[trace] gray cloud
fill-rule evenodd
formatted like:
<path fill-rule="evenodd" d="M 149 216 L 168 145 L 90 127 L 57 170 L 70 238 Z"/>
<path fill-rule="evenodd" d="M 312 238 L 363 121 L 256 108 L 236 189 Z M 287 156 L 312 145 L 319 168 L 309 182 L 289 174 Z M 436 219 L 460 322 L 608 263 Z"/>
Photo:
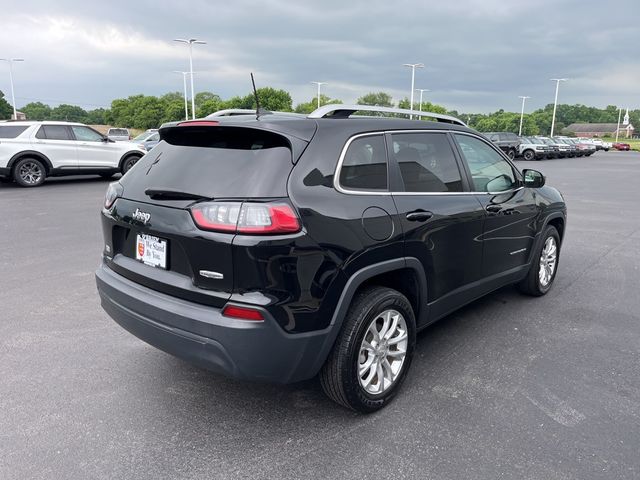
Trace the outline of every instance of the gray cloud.
<path fill-rule="evenodd" d="M 611 104 L 638 107 L 637 82 L 640 72 L 640 61 L 634 53 L 640 6 L 635 0 L 620 0 L 610 18 L 602 2 L 541 0 L 537 2 L 485 0 L 460 0 L 445 2 L 394 1 L 308 2 L 277 0 L 223 2 L 202 0 L 186 2 L 146 1 L 81 2 L 76 0 L 52 1 L 13 2 L 3 6 L 3 28 L 0 32 L 0 56 L 24 57 L 27 61 L 15 68 L 16 93 L 19 107 L 35 98 L 53 104 L 66 101 L 87 106 L 108 105 L 112 99 L 138 93 L 157 94 L 181 90 L 182 78 L 171 71 L 187 69 L 186 47 L 170 42 L 175 37 L 194 36 L 209 41 L 195 50 L 196 89 L 214 91 L 224 97 L 246 94 L 250 90 L 249 71 L 256 73 L 258 84 L 288 89 L 296 102 L 309 100 L 316 91 L 310 80 L 327 81 L 326 94 L 351 102 L 368 91 L 385 90 L 398 99 L 409 94 L 410 72 L 401 63 L 422 61 L 427 66 L 416 74 L 416 88 L 429 88 L 427 99 L 464 112 L 519 109 L 518 95 L 531 95 L 528 107 L 532 109 L 553 102 L 554 84 L 547 79 L 559 76 L 571 78 L 561 89 L 560 101 L 601 106 Z M 7 67 L 0 64 L 0 90 L 9 93 Z"/>

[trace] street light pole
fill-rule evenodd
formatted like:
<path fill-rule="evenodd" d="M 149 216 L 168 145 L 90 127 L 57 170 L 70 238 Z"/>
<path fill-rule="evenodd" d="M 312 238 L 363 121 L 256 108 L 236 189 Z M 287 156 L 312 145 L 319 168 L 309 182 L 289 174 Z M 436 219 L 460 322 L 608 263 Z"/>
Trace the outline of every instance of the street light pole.
<path fill-rule="evenodd" d="M 430 90 L 428 89 L 417 89 L 415 90 L 420 92 L 420 97 L 419 103 L 420 101 L 419 111 L 422 111 L 423 96 L 423 92 L 430 92 Z"/>
<path fill-rule="evenodd" d="M 525 102 L 527 98 L 528 99 L 532 97 L 526 96 L 520 96 L 517 98 L 521 98 L 522 100 L 521 116 L 520 121 L 519 130 L 519 134 L 517 135 L 521 136 L 522 134 L 523 119 Z"/>
<path fill-rule="evenodd" d="M 0 61 L 5 61 L 9 64 L 10 82 L 11 92 L 12 98 L 13 112 L 13 119 L 17 121 L 17 109 L 15 100 L 14 85 L 12 71 L 12 66 L 13 62 L 23 62 L 25 59 L 17 58 L 12 58 L 6 59 L 2 58 Z"/>
<path fill-rule="evenodd" d="M 617 125 L 617 126 L 615 141 L 617 144 L 619 136 L 619 132 L 621 117 L 622 107 L 620 107 L 619 110 L 619 115 Z"/>
<path fill-rule="evenodd" d="M 550 136 L 553 137 L 555 124 L 555 120 L 557 105 L 559 86 L 560 82 L 564 82 L 568 80 L 565 78 L 553 78 L 555 79 L 550 79 L 551 81 L 555 81 L 556 83 L 554 106 L 552 120 L 552 124 L 551 129 Z"/>
<path fill-rule="evenodd" d="M 184 100 L 185 116 L 185 120 L 188 120 L 188 110 L 187 93 L 187 89 L 186 78 L 188 74 L 189 76 L 189 72 L 179 71 L 173 71 L 174 73 L 178 73 L 183 75 L 183 86 Z"/>
<path fill-rule="evenodd" d="M 411 67 L 412 71 L 411 83 L 410 106 L 410 110 L 413 110 L 414 97 L 415 81 L 415 69 L 418 68 L 424 68 L 424 64 L 420 63 L 412 64 L 406 63 L 408 64 L 403 64 L 403 66 Z M 412 115 L 410 115 L 410 119 L 412 119 Z"/>
<path fill-rule="evenodd" d="M 312 84 L 316 84 L 317 86 L 317 107 L 320 108 L 320 101 L 321 89 L 321 85 L 327 85 L 327 82 L 319 82 L 313 81 Z"/>
<path fill-rule="evenodd" d="M 189 48 L 189 60 L 190 72 L 191 92 L 192 114 L 192 119 L 195 119 L 195 99 L 194 88 L 193 71 L 192 48 L 193 44 L 206 44 L 205 41 L 198 40 L 194 38 L 188 39 L 174 39 L 176 42 L 188 44 Z"/>

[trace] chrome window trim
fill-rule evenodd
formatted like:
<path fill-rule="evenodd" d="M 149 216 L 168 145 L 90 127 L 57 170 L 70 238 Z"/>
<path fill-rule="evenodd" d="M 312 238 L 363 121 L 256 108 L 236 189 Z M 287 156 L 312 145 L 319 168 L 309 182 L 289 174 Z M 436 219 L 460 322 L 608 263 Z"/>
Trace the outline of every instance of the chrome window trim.
<path fill-rule="evenodd" d="M 482 138 L 472 133 L 454 131 L 443 129 L 412 129 L 410 130 L 385 130 L 356 134 L 349 138 L 343 147 L 334 174 L 333 183 L 334 189 L 343 194 L 352 195 L 362 195 L 405 196 L 409 195 L 418 196 L 441 196 L 446 195 L 450 196 L 467 195 L 499 195 L 513 193 L 523 189 L 523 185 L 516 188 L 499 192 L 484 192 L 474 191 L 452 192 L 409 192 L 403 191 L 393 192 L 386 190 L 354 190 L 345 188 L 340 185 L 339 181 L 341 169 L 349 146 L 356 139 L 367 136 L 372 136 L 399 133 L 461 133 L 482 140 Z M 517 173 L 516 168 L 505 156 L 499 149 L 498 152 L 502 155 Z M 387 167 L 389 164 L 388 151 L 387 153 Z M 485 141 L 488 145 L 493 146 Z M 387 181 L 389 185 L 389 177 Z"/>
<path fill-rule="evenodd" d="M 339 192 L 344 194 L 361 195 L 383 195 L 387 196 L 392 194 L 388 191 L 389 185 L 389 181 L 388 168 L 389 164 L 388 159 L 388 151 L 386 160 L 387 166 L 387 190 L 357 190 L 347 189 L 341 186 L 339 180 L 342 166 L 348 149 L 352 142 L 360 138 L 368 136 L 381 136 L 384 142 L 384 131 L 378 131 L 376 132 L 370 132 L 357 134 L 349 138 L 342 149 L 334 175 L 333 182 L 334 188 Z"/>

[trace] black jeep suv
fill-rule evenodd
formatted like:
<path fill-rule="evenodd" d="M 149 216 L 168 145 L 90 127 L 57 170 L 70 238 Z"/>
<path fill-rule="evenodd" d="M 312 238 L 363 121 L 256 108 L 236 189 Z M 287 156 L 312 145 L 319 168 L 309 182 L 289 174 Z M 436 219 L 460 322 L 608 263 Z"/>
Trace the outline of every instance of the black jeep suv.
<path fill-rule="evenodd" d="M 286 383 L 318 376 L 327 395 L 342 405 L 367 413 L 382 407 L 394 397 L 407 374 L 414 354 L 416 332 L 465 304 L 507 284 L 517 283 L 524 293 L 543 296 L 554 282 L 567 215 L 563 197 L 536 170 L 519 171 L 497 147 L 453 117 L 429 114 L 437 122 L 351 115 L 361 110 L 389 110 L 377 107 L 332 105 L 301 118 L 275 114 L 245 115 L 167 125 L 160 130 L 161 142 L 117 182 L 110 184 L 101 214 L 105 246 L 96 278 L 103 307 L 117 323 L 149 344 L 208 369 L 243 379 Z"/>
<path fill-rule="evenodd" d="M 521 142 L 520 136 L 510 132 L 488 132 L 483 134 L 501 149 L 513 161 L 518 154 Z"/>

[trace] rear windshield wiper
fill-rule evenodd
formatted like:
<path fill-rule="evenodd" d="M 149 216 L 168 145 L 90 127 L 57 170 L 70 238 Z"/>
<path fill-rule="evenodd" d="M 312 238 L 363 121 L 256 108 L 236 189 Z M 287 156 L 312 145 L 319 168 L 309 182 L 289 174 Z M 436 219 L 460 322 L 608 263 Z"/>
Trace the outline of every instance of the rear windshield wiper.
<path fill-rule="evenodd" d="M 155 200 L 209 200 L 212 198 L 210 197 L 192 193 L 175 190 L 167 189 L 151 188 L 145 189 L 145 194 L 151 198 Z"/>

